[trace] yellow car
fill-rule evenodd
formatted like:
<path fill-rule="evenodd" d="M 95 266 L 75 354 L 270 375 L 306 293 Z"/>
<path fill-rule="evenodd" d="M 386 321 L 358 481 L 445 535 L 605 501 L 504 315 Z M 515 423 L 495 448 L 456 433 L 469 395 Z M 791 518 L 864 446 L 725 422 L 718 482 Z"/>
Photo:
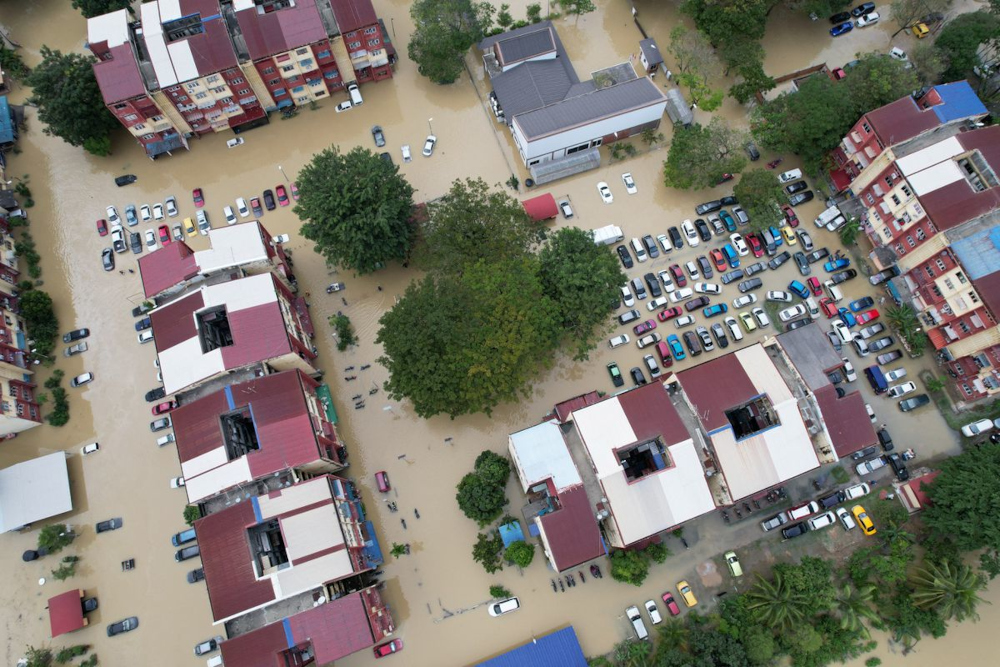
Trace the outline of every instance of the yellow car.
<path fill-rule="evenodd" d="M 192 219 L 188 217 L 184 219 L 184 228 L 186 233 L 188 237 L 193 237 L 197 235 L 197 230 Z"/>
<path fill-rule="evenodd" d="M 677 583 L 678 589 L 687 607 L 693 607 L 697 604 L 697 600 L 687 581 L 681 581 Z"/>
<path fill-rule="evenodd" d="M 868 536 L 876 534 L 876 529 L 872 521 L 861 504 L 852 507 L 852 513 L 854 516 L 858 525 L 864 534 Z"/>
<path fill-rule="evenodd" d="M 789 246 L 796 245 L 797 241 L 796 236 L 793 230 L 790 226 L 785 225 L 781 229 L 782 235 L 784 236 L 785 240 Z"/>
<path fill-rule="evenodd" d="M 757 326 L 751 313 L 745 311 L 739 312 L 739 318 L 747 332 L 751 332 L 757 328 Z"/>
<path fill-rule="evenodd" d="M 930 31 L 928 26 L 924 23 L 919 23 L 911 27 L 912 32 L 918 39 L 922 39 L 929 35 Z"/>

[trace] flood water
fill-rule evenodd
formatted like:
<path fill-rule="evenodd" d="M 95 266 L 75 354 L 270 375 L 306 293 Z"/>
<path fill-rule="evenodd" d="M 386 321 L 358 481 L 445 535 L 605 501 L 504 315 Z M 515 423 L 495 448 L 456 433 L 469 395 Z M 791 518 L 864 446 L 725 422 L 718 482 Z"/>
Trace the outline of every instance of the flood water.
<path fill-rule="evenodd" d="M 446 88 L 426 82 L 406 58 L 406 36 L 411 29 L 406 1 L 377 1 L 374 5 L 393 33 L 401 58 L 394 81 L 365 86 L 363 110 L 334 114 L 336 99 L 246 134 L 246 144 L 230 151 L 221 135 L 193 141 L 193 150 L 151 163 L 119 132 L 111 158 L 93 158 L 43 133 L 33 111 L 8 174 L 29 177 L 36 205 L 31 211 L 31 231 L 42 254 L 45 287 L 53 296 L 63 328 L 91 327 L 90 351 L 55 364 L 69 376 L 93 370 L 97 381 L 82 390 L 70 390 L 72 419 L 64 429 L 40 426 L 0 446 L 0 467 L 56 450 L 68 451 L 75 510 L 62 519 L 76 526 L 80 536 L 67 552 L 82 556 L 78 576 L 62 584 L 51 579 L 54 557 L 22 564 L 19 554 L 36 543 L 36 531 L 0 536 L 0 564 L 8 574 L 0 591 L 0 620 L 7 637 L 2 663 L 13 665 L 26 644 L 48 644 L 47 598 L 77 586 L 101 599 L 88 627 L 54 644 L 94 644 L 103 664 L 152 666 L 197 665 L 192 646 L 222 631 L 212 626 L 205 586 L 187 584 L 183 576 L 199 562 L 174 563 L 168 536 L 183 528 L 184 491 L 169 489 L 168 479 L 181 473 L 173 449 L 156 447 L 144 393 L 155 386 L 154 347 L 137 344 L 129 310 L 142 299 L 137 275 L 102 272 L 99 255 L 105 243 L 93 230 L 106 205 L 151 204 L 173 193 L 178 199 L 182 218 L 193 214 L 190 189 L 202 186 L 213 222 L 220 225 L 222 206 L 260 193 L 293 176 L 316 152 L 330 145 L 372 147 L 369 129 L 374 122 L 383 126 L 390 151 L 422 201 L 442 195 L 455 178 L 470 176 L 501 184 L 513 172 L 526 176 L 509 142 L 482 107 L 482 72 Z M 574 625 L 587 655 L 600 654 L 629 635 L 623 608 L 657 596 L 680 579 L 691 579 L 702 601 L 710 599 L 694 568 L 720 552 L 760 538 L 749 526 L 725 527 L 713 516 L 692 525 L 693 546 L 656 567 L 641 590 L 617 584 L 607 577 L 555 594 L 541 554 L 524 573 L 511 569 L 490 577 L 470 558 L 477 527 L 456 508 L 454 487 L 482 449 L 506 450 L 507 434 L 536 423 L 556 402 L 585 391 L 612 388 L 604 366 L 613 359 L 625 370 L 642 362 L 637 348 L 598 349 L 585 364 L 562 359 L 538 379 L 531 399 L 497 409 L 491 417 L 417 419 L 408 403 L 388 401 L 380 391 L 361 411 L 351 410 L 349 396 L 380 385 L 387 377 L 377 364 L 348 383 L 343 368 L 374 362 L 380 352 L 373 343 L 379 319 L 416 274 L 397 266 L 362 279 L 343 271 L 334 275 L 297 233 L 298 224 L 289 208 L 279 208 L 260 219 L 271 234 L 290 233 L 301 290 L 310 293 L 322 368 L 338 402 L 339 428 L 351 455 L 350 475 L 360 481 L 386 555 L 394 542 L 411 544 L 411 555 L 386 562 L 387 598 L 405 644 L 404 666 L 466 665 L 568 624 Z M 727 186 L 696 194 L 667 190 L 661 186 L 662 146 L 618 165 L 606 160 L 599 170 L 557 183 L 545 190 L 572 200 L 578 226 L 589 228 L 618 223 L 629 237 L 660 233 L 692 215 L 694 204 L 731 192 Z M 629 59 L 641 37 L 625 3 L 604 1 L 593 15 L 557 21 L 559 32 L 580 75 Z M 86 24 L 65 0 L 46 0 L 5 8 L 0 19 L 32 65 L 42 43 L 64 50 L 82 50 Z M 898 441 L 914 446 L 922 459 L 957 452 L 957 441 L 936 412 L 925 410 L 903 421 L 887 398 L 871 401 Z M 819 56 L 823 23 L 782 16 L 773 17 L 767 38 L 768 57 L 806 67 Z M 941 646 L 969 652 L 965 664 L 981 664 L 982 627 L 999 619 L 996 605 L 983 608 L 983 624 L 961 626 L 944 642 L 922 643 L 907 664 L 928 665 Z M 644 26 L 664 47 L 678 13 L 647 1 L 638 5 Z M 344 354 L 336 351 L 325 320 L 339 309 L 350 316 L 362 342 Z M 500 620 L 487 616 L 488 586 L 501 583 L 521 598 L 522 610 Z M 389 472 L 400 513 L 391 515 L 374 492 L 371 475 L 380 469 Z M 810 225 L 823 204 L 815 201 L 798 209 L 817 246 L 836 246 L 835 237 Z M 695 258 L 705 246 L 637 266 L 629 277 Z M 108 639 L 103 626 L 131 615 L 140 616 L 138 631 Z M 791 264 L 763 275 L 769 288 L 782 289 L 797 273 Z M 860 278 L 843 285 L 848 300 L 875 292 Z M 347 308 L 322 288 L 334 278 L 346 283 Z M 94 522 L 122 516 L 123 529 L 95 536 Z M 440 140 L 431 159 L 416 154 L 430 129 Z M 745 111 L 728 99 L 720 113 L 734 123 L 744 123 Z M 601 180 L 610 183 L 616 202 L 603 206 L 594 187 Z M 511 514 L 517 514 L 524 502 L 513 480 L 508 487 Z M 111 179 L 122 172 L 139 176 L 137 184 L 119 190 Z M 633 173 L 640 193 L 628 197 L 619 174 Z M 349 667 L 373 663 L 365 650 L 338 663 Z M 102 451 L 83 460 L 78 448 L 99 439 Z M 415 160 L 401 165 L 400 145 L 410 144 Z M 119 563 L 126 558 L 136 559 L 136 570 L 122 573 Z M 131 253 L 117 256 L 121 269 L 135 266 Z M 519 19 L 527 2 L 510 3 Z M 721 296 L 731 302 L 737 290 L 727 287 Z M 775 330 L 744 338 L 744 346 Z M 869 27 L 866 39 L 889 27 Z M 798 166 L 786 155 L 784 169 Z M 905 362 L 913 377 L 918 364 Z"/>

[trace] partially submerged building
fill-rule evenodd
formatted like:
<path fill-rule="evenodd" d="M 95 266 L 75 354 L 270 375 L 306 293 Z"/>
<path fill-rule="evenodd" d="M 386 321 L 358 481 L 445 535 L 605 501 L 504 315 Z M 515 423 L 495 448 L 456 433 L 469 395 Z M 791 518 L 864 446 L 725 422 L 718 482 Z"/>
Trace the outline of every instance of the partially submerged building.
<path fill-rule="evenodd" d="M 50 454 L 25 461 L 0 470 L 0 533 L 24 528 L 37 521 L 41 521 L 71 511 L 73 507 L 67 464 L 67 454 L 61 450 Z"/>

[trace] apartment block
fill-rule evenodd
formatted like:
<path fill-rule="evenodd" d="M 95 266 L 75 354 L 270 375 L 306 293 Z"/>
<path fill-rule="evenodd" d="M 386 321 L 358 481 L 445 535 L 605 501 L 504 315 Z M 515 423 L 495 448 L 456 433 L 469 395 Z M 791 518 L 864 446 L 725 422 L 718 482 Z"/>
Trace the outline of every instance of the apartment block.
<path fill-rule="evenodd" d="M 37 400 L 37 385 L 32 381 L 31 342 L 24 321 L 19 314 L 20 306 L 16 284 L 20 277 L 14 246 L 14 241 L 6 215 L 0 215 L 0 242 L 3 246 L 0 252 L 0 437 L 6 437 L 36 426 L 42 422 L 41 408 Z"/>

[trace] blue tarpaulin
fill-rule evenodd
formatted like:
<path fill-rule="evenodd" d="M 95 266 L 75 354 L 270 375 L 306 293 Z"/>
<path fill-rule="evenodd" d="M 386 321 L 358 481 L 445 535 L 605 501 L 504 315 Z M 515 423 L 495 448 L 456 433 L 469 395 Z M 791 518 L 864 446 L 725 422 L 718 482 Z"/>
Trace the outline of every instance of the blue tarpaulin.
<path fill-rule="evenodd" d="M 524 535 L 519 521 L 514 521 L 499 527 L 500 534 L 505 548 L 509 546 L 512 543 L 518 541 L 524 541 Z"/>

